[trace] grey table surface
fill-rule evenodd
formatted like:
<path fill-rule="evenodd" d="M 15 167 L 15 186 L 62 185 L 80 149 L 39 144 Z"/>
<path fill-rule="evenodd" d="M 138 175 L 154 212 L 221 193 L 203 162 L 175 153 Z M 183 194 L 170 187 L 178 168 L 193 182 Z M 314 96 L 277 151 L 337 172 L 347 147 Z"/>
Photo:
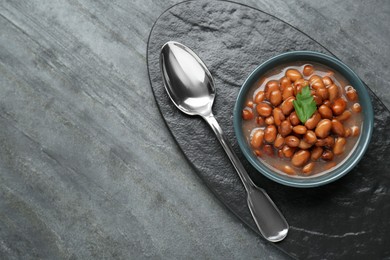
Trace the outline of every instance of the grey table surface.
<path fill-rule="evenodd" d="M 182 154 L 165 125 L 156 105 L 149 83 L 146 60 L 146 48 L 149 32 L 159 15 L 178 1 L 99 1 L 77 0 L 55 1 L 5 1 L 0 2 L 0 259 L 36 258 L 51 259 L 140 259 L 145 258 L 162 259 L 236 259 L 282 259 L 287 257 L 252 232 L 225 208 L 203 184 Z M 390 4 L 389 0 L 371 1 L 322 1 L 244 0 L 243 3 L 275 15 L 313 37 L 353 68 L 389 108 L 390 104 L 390 46 Z"/>

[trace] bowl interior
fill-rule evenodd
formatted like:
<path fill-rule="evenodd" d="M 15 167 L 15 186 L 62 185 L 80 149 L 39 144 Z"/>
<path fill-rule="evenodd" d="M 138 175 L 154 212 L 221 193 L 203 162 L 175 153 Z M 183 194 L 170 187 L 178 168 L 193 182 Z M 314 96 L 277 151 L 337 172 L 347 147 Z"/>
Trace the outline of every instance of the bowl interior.
<path fill-rule="evenodd" d="M 373 112 L 370 97 L 365 86 L 356 74 L 352 70 L 339 60 L 333 57 L 321 53 L 309 51 L 295 51 L 293 52 L 283 53 L 268 60 L 256 68 L 249 76 L 243 84 L 240 90 L 234 109 L 234 129 L 239 145 L 245 156 L 254 167 L 261 173 L 272 180 L 285 185 L 296 187 L 314 187 L 326 184 L 335 180 L 341 177 L 351 170 L 359 161 L 366 150 L 372 135 L 373 123 Z M 295 177 L 283 174 L 279 174 L 261 162 L 253 153 L 251 148 L 245 139 L 242 128 L 242 121 L 241 112 L 244 107 L 245 100 L 247 93 L 253 86 L 256 81 L 266 73 L 277 66 L 296 61 L 306 61 L 319 63 L 325 65 L 338 72 L 348 80 L 352 86 L 356 89 L 359 95 L 359 102 L 362 108 L 362 116 L 363 122 L 359 139 L 353 152 L 345 159 L 341 165 L 330 171 L 324 174 L 320 174 L 307 177 Z"/>

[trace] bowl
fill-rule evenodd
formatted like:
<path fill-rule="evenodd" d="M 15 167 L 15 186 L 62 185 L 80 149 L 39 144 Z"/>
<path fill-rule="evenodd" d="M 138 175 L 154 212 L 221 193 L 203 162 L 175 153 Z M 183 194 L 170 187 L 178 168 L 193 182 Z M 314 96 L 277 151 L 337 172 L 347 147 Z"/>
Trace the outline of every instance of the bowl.
<path fill-rule="evenodd" d="M 248 77 L 243 84 L 239 92 L 234 108 L 233 121 L 235 134 L 240 148 L 246 158 L 258 172 L 270 179 L 281 184 L 294 187 L 305 188 L 316 187 L 330 183 L 340 178 L 353 169 L 362 158 L 369 144 L 373 129 L 373 110 L 369 94 L 364 84 L 354 72 L 345 64 L 336 58 L 318 52 L 308 51 L 293 51 L 274 56 L 257 67 Z M 360 135 L 353 151 L 341 162 L 335 167 L 321 174 L 309 176 L 293 176 L 286 174 L 282 174 L 257 158 L 252 149 L 245 138 L 242 127 L 243 120 L 242 117 L 242 112 L 245 105 L 245 100 L 248 93 L 255 83 L 266 73 L 277 66 L 290 63 L 293 62 L 312 62 L 322 64 L 327 66 L 341 74 L 356 90 L 359 96 L 359 100 L 362 110 L 362 117 L 363 123 L 360 130 Z"/>

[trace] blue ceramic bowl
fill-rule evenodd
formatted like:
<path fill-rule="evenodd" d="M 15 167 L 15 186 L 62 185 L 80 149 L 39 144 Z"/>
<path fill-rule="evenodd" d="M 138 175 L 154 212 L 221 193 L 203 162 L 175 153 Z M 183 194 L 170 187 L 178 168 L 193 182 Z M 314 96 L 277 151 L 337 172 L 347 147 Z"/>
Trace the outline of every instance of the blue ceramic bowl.
<path fill-rule="evenodd" d="M 373 109 L 369 95 L 365 86 L 356 74 L 347 66 L 339 60 L 335 58 L 321 53 L 309 51 L 295 51 L 293 52 L 283 53 L 268 60 L 256 68 L 245 81 L 240 90 L 234 109 L 234 117 L 233 115 L 235 133 L 240 147 L 245 156 L 254 167 L 262 174 L 272 180 L 288 186 L 299 187 L 317 187 L 335 181 L 343 176 L 356 166 L 363 156 L 367 148 L 370 141 L 373 129 Z M 242 124 L 242 110 L 245 106 L 245 100 L 248 92 L 256 81 L 266 73 L 277 66 L 289 63 L 296 61 L 315 62 L 325 65 L 338 72 L 347 79 L 350 83 L 357 91 L 359 95 L 359 102 L 362 108 L 363 125 L 362 125 L 359 139 L 356 147 L 347 159 L 329 171 L 325 173 L 306 177 L 292 176 L 280 173 L 261 162 L 254 154 L 250 146 L 243 135 Z"/>

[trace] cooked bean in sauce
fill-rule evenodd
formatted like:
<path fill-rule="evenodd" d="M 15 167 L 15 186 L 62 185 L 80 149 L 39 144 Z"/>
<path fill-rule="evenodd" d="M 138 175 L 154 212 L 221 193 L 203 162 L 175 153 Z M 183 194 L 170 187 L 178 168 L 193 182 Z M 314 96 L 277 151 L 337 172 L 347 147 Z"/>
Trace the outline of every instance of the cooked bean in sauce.
<path fill-rule="evenodd" d="M 354 150 L 358 141 L 362 124 L 362 109 L 356 89 L 339 73 L 321 64 L 300 62 L 277 67 L 267 73 L 255 83 L 247 95 L 245 106 L 242 111 L 243 125 L 243 131 L 248 144 L 252 149 L 257 158 L 274 170 L 291 176 L 304 177 L 319 175 L 335 168 Z M 297 95 L 307 86 L 308 87 L 316 108 L 313 114 L 303 123 L 299 117 L 301 111 L 295 111 L 294 102 L 299 99 Z"/>

